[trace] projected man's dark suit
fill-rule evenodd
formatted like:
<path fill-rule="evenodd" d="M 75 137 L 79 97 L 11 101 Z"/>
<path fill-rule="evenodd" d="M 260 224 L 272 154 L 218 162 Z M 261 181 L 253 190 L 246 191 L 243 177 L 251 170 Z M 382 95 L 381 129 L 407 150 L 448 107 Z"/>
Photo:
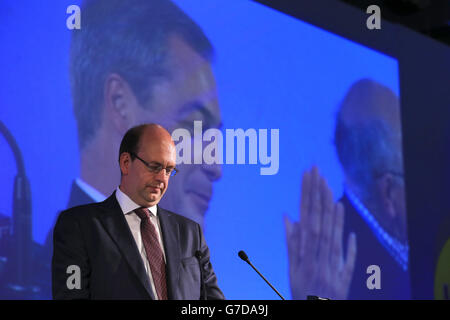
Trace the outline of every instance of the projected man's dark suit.
<path fill-rule="evenodd" d="M 84 205 L 96 202 L 92 197 L 88 194 L 73 180 L 72 184 L 68 203 L 66 208 L 71 208 L 77 206 Z M 47 262 L 48 266 L 48 270 L 50 270 L 50 265 L 52 253 L 53 241 L 53 227 L 48 233 L 46 239 L 44 247 L 46 257 L 45 261 Z"/>
<path fill-rule="evenodd" d="M 67 208 L 71 208 L 76 206 L 88 204 L 96 201 L 82 189 L 81 189 L 79 185 L 74 181 L 72 184 L 69 200 L 67 206 Z"/>
<path fill-rule="evenodd" d="M 337 154 L 344 173 L 344 185 L 351 202 L 345 197 L 336 203 L 326 180 L 318 172 L 317 166 L 303 174 L 300 206 L 301 220 L 293 223 L 289 219 L 285 219 L 290 267 L 290 279 L 292 296 L 296 299 L 303 299 L 312 292 L 316 295 L 337 299 L 400 299 L 409 298 L 408 251 L 407 218 L 399 99 L 391 89 L 370 79 L 360 79 L 351 86 L 338 108 L 334 138 Z M 367 268 L 372 265 L 380 267 L 381 289 L 373 289 L 366 283 L 373 271 L 367 272 Z M 343 252 L 344 240 L 347 244 Z"/>
<path fill-rule="evenodd" d="M 365 300 L 378 299 L 410 299 L 409 283 L 409 273 L 403 270 L 400 266 L 382 245 L 368 225 L 363 219 L 346 196 L 340 199 L 345 209 L 344 236 L 346 240 L 351 232 L 355 232 L 358 240 L 358 248 L 353 275 L 350 287 L 348 299 L 361 299 Z M 381 289 L 375 289 L 369 290 L 367 287 L 367 280 L 372 273 L 367 274 L 367 267 L 371 265 L 379 265 L 381 272 Z"/>

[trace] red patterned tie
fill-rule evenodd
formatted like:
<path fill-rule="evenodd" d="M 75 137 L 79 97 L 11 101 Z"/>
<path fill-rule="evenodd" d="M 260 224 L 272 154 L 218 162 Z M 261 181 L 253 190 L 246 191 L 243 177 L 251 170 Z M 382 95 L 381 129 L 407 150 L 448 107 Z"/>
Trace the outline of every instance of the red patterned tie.
<path fill-rule="evenodd" d="M 141 228 L 141 236 L 149 263 L 154 284 L 159 300 L 167 300 L 167 289 L 166 278 L 165 263 L 162 249 L 158 240 L 157 234 L 154 226 L 150 220 L 149 213 L 149 209 L 141 207 L 133 211 L 141 218 L 140 230 Z"/>

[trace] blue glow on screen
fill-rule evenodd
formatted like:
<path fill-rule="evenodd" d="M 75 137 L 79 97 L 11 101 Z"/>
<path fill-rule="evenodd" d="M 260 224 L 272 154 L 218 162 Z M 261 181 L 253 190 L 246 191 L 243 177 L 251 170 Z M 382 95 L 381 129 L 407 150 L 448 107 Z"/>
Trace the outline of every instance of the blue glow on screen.
<path fill-rule="evenodd" d="M 336 200 L 342 195 L 342 172 L 335 153 L 333 142 L 334 118 L 337 106 L 351 85 L 360 78 L 369 78 L 387 86 L 399 95 L 398 62 L 393 58 L 253 2 L 247 1 L 218 1 L 176 0 L 177 4 L 201 26 L 213 44 L 217 55 L 213 68 L 216 77 L 224 128 L 280 129 L 280 165 L 278 174 L 271 176 L 261 176 L 259 165 L 223 165 L 223 177 L 214 186 L 214 195 L 206 216 L 205 232 L 213 263 L 220 285 L 228 299 L 278 299 L 274 292 L 236 255 L 239 250 L 244 249 L 261 272 L 288 298 L 289 292 L 287 254 L 283 221 L 283 214 L 297 220 L 301 177 L 303 171 L 316 164 L 327 178 Z M 28 176 L 31 182 L 33 205 L 33 237 L 38 243 L 43 243 L 58 211 L 65 208 L 72 180 L 79 175 L 79 160 L 75 122 L 73 117 L 68 75 L 68 52 L 71 32 L 65 28 L 66 8 L 77 1 L 56 1 L 46 7 L 36 1 L 5 1 L 0 10 L 7 13 L 0 27 L 0 68 L 2 75 L 0 89 L 0 118 L 15 136 L 22 151 Z M 0 152 L 2 159 L 0 169 L 0 213 L 11 215 L 13 178 L 16 171 L 12 155 L 2 138 L 0 138 Z"/>

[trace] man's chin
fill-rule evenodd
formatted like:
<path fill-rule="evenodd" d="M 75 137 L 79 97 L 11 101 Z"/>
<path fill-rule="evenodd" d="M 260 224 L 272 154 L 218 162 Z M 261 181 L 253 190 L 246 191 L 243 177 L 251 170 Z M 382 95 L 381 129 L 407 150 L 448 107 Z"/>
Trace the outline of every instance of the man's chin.
<path fill-rule="evenodd" d="M 161 197 L 154 196 L 150 196 L 145 199 L 147 208 L 148 207 L 151 207 L 158 204 L 160 201 Z"/>

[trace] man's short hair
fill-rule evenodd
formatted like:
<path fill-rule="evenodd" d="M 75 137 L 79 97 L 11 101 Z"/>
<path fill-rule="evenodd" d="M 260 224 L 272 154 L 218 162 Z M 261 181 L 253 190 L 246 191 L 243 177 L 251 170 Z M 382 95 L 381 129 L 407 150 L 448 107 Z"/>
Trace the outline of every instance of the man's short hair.
<path fill-rule="evenodd" d="M 139 151 L 139 145 L 140 139 L 148 124 L 143 124 L 131 128 L 127 131 L 122 139 L 119 150 L 119 160 L 120 162 L 120 157 L 124 152 L 129 153 L 132 160 L 136 159 L 135 158 L 135 156 Z"/>
<path fill-rule="evenodd" d="M 85 0 L 81 9 L 82 16 L 81 30 L 73 30 L 70 53 L 70 79 L 74 113 L 78 126 L 78 138 L 81 151 L 96 134 L 96 130 L 101 126 L 102 109 L 104 97 L 104 83 L 108 75 L 112 73 L 117 73 L 127 81 L 142 107 L 151 107 L 151 89 L 156 82 L 162 78 L 170 76 L 166 63 L 169 36 L 178 35 L 201 56 L 210 61 L 213 55 L 212 45 L 198 25 L 170 0 Z"/>

